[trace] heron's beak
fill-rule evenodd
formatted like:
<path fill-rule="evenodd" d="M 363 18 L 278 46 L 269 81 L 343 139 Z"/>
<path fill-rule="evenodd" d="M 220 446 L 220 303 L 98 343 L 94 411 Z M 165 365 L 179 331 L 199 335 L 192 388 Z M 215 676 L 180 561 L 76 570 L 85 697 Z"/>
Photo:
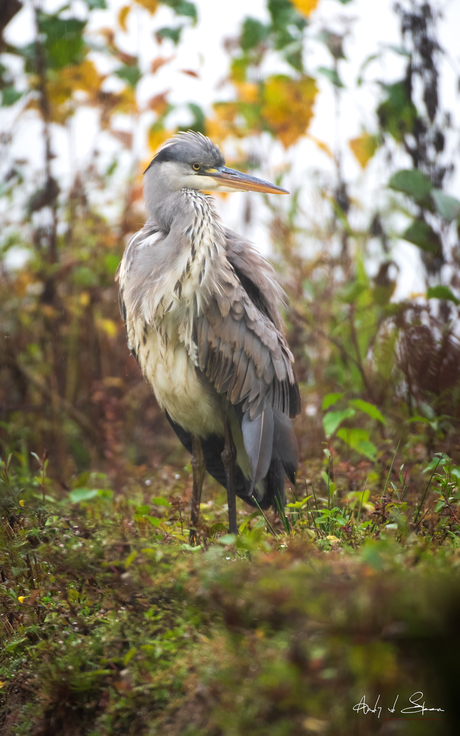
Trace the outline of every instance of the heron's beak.
<path fill-rule="evenodd" d="M 222 191 L 253 191 L 277 194 L 289 194 L 288 191 L 273 184 L 241 172 L 225 167 L 221 167 L 214 169 L 209 169 L 205 172 L 205 176 L 214 179 L 219 190 Z"/>

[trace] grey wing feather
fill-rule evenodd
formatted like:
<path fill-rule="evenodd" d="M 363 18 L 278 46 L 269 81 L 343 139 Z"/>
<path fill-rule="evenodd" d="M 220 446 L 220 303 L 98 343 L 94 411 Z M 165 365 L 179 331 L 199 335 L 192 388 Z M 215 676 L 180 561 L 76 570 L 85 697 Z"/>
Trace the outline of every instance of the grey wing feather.
<path fill-rule="evenodd" d="M 292 483 L 295 483 L 295 474 L 297 469 L 299 457 L 298 456 L 298 447 L 296 438 L 292 424 L 288 416 L 277 410 L 273 410 L 274 422 L 273 447 L 276 453 L 281 460 L 285 471 Z"/>
<path fill-rule="evenodd" d="M 241 426 L 245 448 L 248 455 L 252 475 L 250 493 L 252 493 L 256 484 L 267 475 L 272 458 L 273 446 L 274 424 L 273 410 L 268 403 L 265 410 L 253 420 L 250 419 L 248 413 L 244 414 Z"/>
<path fill-rule="evenodd" d="M 279 309 L 286 301 L 286 295 L 276 280 L 276 275 L 273 267 L 249 242 L 243 239 L 237 234 L 230 230 L 225 230 L 225 234 L 228 259 L 246 290 L 253 299 L 258 307 L 267 315 L 279 331 L 284 332 L 284 326 Z"/>

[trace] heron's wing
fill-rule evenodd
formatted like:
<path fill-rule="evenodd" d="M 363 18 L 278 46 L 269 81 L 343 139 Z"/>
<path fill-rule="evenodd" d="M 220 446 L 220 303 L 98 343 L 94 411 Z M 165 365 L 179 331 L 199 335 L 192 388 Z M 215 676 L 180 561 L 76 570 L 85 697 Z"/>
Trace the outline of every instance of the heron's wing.
<path fill-rule="evenodd" d="M 225 230 L 225 236 L 227 252 L 227 257 L 246 292 L 253 302 L 262 312 L 268 316 L 278 330 L 284 334 L 284 324 L 280 312 L 280 307 L 285 304 L 286 296 L 283 290 L 277 281 L 274 268 L 251 244 L 236 233 L 230 230 Z"/>
<path fill-rule="evenodd" d="M 210 380 L 218 392 L 226 395 L 232 404 L 241 405 L 244 413 L 248 412 L 253 420 L 268 404 L 284 413 L 290 415 L 298 413 L 298 405 L 295 395 L 296 382 L 293 371 L 293 358 L 284 336 L 267 316 L 257 308 L 234 273 L 228 272 L 228 278 L 220 278 L 218 287 L 202 309 L 196 320 L 196 339 L 199 367 Z"/>
<path fill-rule="evenodd" d="M 221 275 L 212 296 L 204 305 L 196 321 L 196 341 L 198 352 L 198 366 L 213 384 L 218 393 L 225 394 L 230 402 L 237 407 L 241 417 L 241 429 L 252 472 L 251 492 L 255 484 L 267 475 L 273 457 L 278 457 L 292 479 L 297 465 L 297 444 L 289 415 L 296 415 L 300 408 L 299 392 L 293 371 L 293 358 L 283 334 L 267 314 L 256 305 L 233 270 L 229 269 Z"/>
<path fill-rule="evenodd" d="M 289 361 L 294 362 L 284 337 L 284 324 L 279 308 L 287 302 L 285 293 L 277 281 L 275 271 L 271 264 L 248 242 L 232 231 L 226 229 L 225 234 L 227 253 L 227 257 L 243 289 L 258 311 L 267 317 L 273 323 L 274 331 L 281 340 L 282 344 L 287 350 Z M 292 373 L 293 382 L 289 381 L 289 409 L 280 409 L 285 413 L 296 417 L 300 412 L 300 397 L 296 380 Z"/>
<path fill-rule="evenodd" d="M 152 244 L 164 235 L 154 220 L 149 219 L 141 230 L 135 233 L 129 241 L 126 247 L 121 261 L 118 267 L 115 279 L 119 285 L 119 290 L 118 297 L 120 313 L 124 323 L 127 335 L 128 347 L 138 363 L 140 363 L 134 347 L 136 342 L 133 330 L 133 326 L 132 315 L 128 315 L 125 293 L 128 275 L 133 266 L 136 257 L 141 249 Z"/>

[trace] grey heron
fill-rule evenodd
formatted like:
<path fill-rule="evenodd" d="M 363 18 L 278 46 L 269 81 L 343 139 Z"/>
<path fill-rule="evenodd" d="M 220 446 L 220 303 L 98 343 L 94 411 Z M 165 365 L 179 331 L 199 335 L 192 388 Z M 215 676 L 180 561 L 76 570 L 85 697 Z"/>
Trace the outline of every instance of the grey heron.
<path fill-rule="evenodd" d="M 277 509 L 285 504 L 284 485 L 285 472 L 294 484 L 298 458 L 297 444 L 291 420 L 300 410 L 299 390 L 293 371 L 293 356 L 288 347 L 280 307 L 285 295 L 275 278 L 275 270 L 250 243 L 222 224 L 209 191 L 255 191 L 279 194 L 288 192 L 270 183 L 226 167 L 222 151 L 205 136 L 191 131 L 176 135 L 163 144 L 144 173 L 144 197 L 149 217 L 144 227 L 128 242 L 118 272 L 120 303 L 130 349 L 180 441 L 192 455 L 193 482 L 190 539 L 195 543 L 205 469 L 227 489 L 230 533 L 238 533 L 235 493 L 249 505 Z"/>

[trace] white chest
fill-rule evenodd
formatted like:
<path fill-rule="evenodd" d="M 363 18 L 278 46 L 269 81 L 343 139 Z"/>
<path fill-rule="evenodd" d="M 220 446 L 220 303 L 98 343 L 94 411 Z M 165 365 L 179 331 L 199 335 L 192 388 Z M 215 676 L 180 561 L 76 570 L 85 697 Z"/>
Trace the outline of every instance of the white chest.
<path fill-rule="evenodd" d="M 193 434 L 204 437 L 214 434 L 223 435 L 222 414 L 220 404 L 220 398 L 212 385 L 199 374 L 186 346 L 177 334 L 161 334 L 155 328 L 140 326 L 139 330 L 134 329 L 133 345 L 141 368 L 146 379 L 150 384 L 161 407 L 166 410 L 174 421 Z"/>

